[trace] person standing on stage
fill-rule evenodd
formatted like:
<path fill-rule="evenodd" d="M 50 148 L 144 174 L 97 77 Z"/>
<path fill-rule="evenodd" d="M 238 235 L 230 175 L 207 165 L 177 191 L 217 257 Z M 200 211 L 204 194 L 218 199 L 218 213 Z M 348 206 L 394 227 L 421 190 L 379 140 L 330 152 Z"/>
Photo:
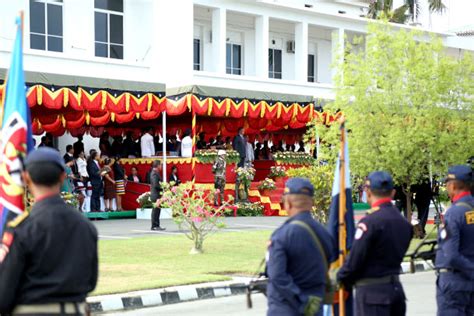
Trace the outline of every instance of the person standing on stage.
<path fill-rule="evenodd" d="M 224 201 L 224 194 L 226 182 L 226 150 L 218 150 L 218 154 L 217 158 L 212 167 L 212 171 L 214 174 L 214 187 L 216 190 L 214 198 L 214 205 L 217 206 L 221 205 Z M 220 204 L 219 201 L 219 194 L 220 196 Z"/>
<path fill-rule="evenodd" d="M 182 138 L 181 145 L 181 157 L 186 158 L 191 158 L 193 154 L 192 151 L 192 145 L 191 128 L 190 130 L 189 128 L 185 130 L 183 140 Z"/>
<path fill-rule="evenodd" d="M 140 140 L 141 153 L 141 157 L 145 158 L 155 156 L 156 152 L 155 150 L 154 139 L 152 134 L 153 132 L 153 128 L 149 126 L 144 132 Z"/>
<path fill-rule="evenodd" d="M 152 170 L 150 176 L 150 188 L 151 186 L 150 194 L 150 198 L 153 203 L 156 203 L 159 198 L 160 200 L 162 193 L 162 189 L 161 185 L 162 179 L 161 174 L 162 168 L 161 161 L 155 160 L 152 165 Z M 166 229 L 160 226 L 160 217 L 161 209 L 159 206 L 155 205 L 152 211 L 151 222 L 151 230 L 164 230 Z"/>
<path fill-rule="evenodd" d="M 91 150 L 88 162 L 87 169 L 89 176 L 89 180 L 91 184 L 92 188 L 91 201 L 90 206 L 90 211 L 95 212 L 101 211 L 100 197 L 103 185 L 102 182 L 102 178 L 100 174 L 100 168 L 99 161 L 100 157 L 98 152 L 94 150 Z"/>

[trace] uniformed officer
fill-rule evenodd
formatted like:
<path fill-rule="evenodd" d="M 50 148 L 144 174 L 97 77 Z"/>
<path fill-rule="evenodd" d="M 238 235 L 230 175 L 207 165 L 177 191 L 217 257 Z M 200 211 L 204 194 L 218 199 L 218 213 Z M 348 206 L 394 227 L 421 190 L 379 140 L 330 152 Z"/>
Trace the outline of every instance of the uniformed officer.
<path fill-rule="evenodd" d="M 62 159 L 56 150 L 46 147 L 42 147 L 28 154 L 25 163 L 25 171 L 23 176 L 31 194 L 34 198 L 34 204 L 30 212 L 26 212 L 7 224 L 0 253 L 0 313 L 13 313 L 13 315 L 85 315 L 85 301 L 87 294 L 95 288 L 98 274 L 97 243 L 97 229 L 80 212 L 64 202 L 59 195 L 61 184 L 66 178 L 65 167 Z"/>
<path fill-rule="evenodd" d="M 395 192 L 392 178 L 388 173 L 381 171 L 371 172 L 366 181 L 365 187 L 367 198 L 372 207 L 368 214 L 358 223 L 354 242 L 348 258 L 337 274 L 338 281 L 348 288 L 355 286 L 356 290 L 356 314 L 366 316 L 405 315 L 406 308 L 404 291 L 398 276 L 403 258 L 408 248 L 413 235 L 413 229 L 409 222 L 401 215 L 399 211 L 391 202 Z"/>
<path fill-rule="evenodd" d="M 311 211 L 313 204 L 314 188 L 308 180 L 300 178 L 293 178 L 287 181 L 284 194 L 282 198 L 285 209 L 290 217 L 285 223 L 272 234 L 267 259 L 267 273 L 269 280 L 267 291 L 268 299 L 268 315 L 283 315 L 287 316 L 296 315 L 322 315 L 322 299 L 324 295 L 327 278 L 327 267 L 336 255 L 335 243 L 325 228 L 312 218 Z"/>
<path fill-rule="evenodd" d="M 443 224 L 438 234 L 438 247 L 436 255 L 436 267 L 438 276 L 437 283 L 437 295 L 438 315 L 474 315 L 474 203 L 474 199 L 470 192 L 470 185 L 473 180 L 473 174 L 471 168 L 466 165 L 459 165 L 449 168 L 446 183 L 447 192 L 453 203 L 450 208 L 446 211 Z"/>
<path fill-rule="evenodd" d="M 216 160 L 213 165 L 212 170 L 214 174 L 214 188 L 217 190 L 214 197 L 214 205 L 217 206 L 223 203 L 224 199 L 224 193 L 226 182 L 226 150 L 218 150 L 218 155 Z M 219 201 L 219 194 L 220 196 L 220 204 Z"/>

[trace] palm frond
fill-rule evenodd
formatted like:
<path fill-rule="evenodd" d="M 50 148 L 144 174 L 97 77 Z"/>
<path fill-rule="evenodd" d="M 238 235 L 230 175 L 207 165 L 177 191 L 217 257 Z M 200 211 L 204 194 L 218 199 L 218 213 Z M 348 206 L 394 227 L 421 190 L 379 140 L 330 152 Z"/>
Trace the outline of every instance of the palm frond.
<path fill-rule="evenodd" d="M 404 24 L 408 21 L 409 17 L 409 16 L 407 13 L 408 9 L 409 11 L 409 6 L 406 4 L 394 10 L 391 14 L 390 22 L 402 24 Z"/>
<path fill-rule="evenodd" d="M 443 13 L 447 8 L 443 2 L 443 0 L 429 0 L 429 8 L 430 12 Z"/>

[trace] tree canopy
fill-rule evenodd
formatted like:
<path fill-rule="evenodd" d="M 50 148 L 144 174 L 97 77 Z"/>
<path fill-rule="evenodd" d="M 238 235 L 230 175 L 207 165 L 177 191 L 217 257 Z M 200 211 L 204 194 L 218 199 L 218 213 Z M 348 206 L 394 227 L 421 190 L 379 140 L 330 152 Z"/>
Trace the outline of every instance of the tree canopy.
<path fill-rule="evenodd" d="M 441 175 L 445 174 L 449 165 L 465 163 L 468 158 L 474 154 L 474 107 L 474 64 L 473 55 L 467 52 L 456 58 L 447 55 L 440 39 L 415 31 L 396 30 L 387 23 L 371 23 L 368 27 L 368 33 L 365 39 L 357 41 L 353 44 L 347 43 L 344 52 L 344 62 L 340 63 L 336 80 L 336 100 L 326 107 L 344 112 L 349 135 L 351 170 L 355 176 L 363 177 L 375 170 L 385 170 L 391 173 L 396 183 L 402 185 L 407 197 L 411 199 L 410 186 L 419 183 L 431 173 Z M 338 152 L 331 147 L 337 140 L 338 127 L 334 124 L 330 129 L 318 124 L 310 132 L 312 138 L 318 132 L 324 142 L 320 151 L 322 159 L 333 162 Z M 353 47 L 365 43 L 365 49 Z"/>

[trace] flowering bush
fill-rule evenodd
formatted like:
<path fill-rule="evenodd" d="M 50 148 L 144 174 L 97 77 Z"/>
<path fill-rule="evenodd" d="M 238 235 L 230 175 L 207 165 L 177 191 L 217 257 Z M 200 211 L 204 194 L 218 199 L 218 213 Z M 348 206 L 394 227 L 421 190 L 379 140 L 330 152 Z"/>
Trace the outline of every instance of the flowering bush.
<path fill-rule="evenodd" d="M 261 182 L 260 183 L 258 186 L 258 189 L 261 190 L 275 190 L 276 188 L 275 182 L 271 179 L 269 178 L 267 178 Z"/>
<path fill-rule="evenodd" d="M 213 201 L 216 190 L 212 189 L 203 189 L 195 186 L 191 183 L 187 183 L 172 187 L 170 184 L 163 183 L 163 196 L 155 203 L 160 207 L 166 207 L 171 209 L 175 223 L 178 224 L 179 228 L 185 232 L 186 237 L 193 241 L 194 245 L 191 251 L 191 254 L 203 253 L 203 244 L 204 240 L 208 235 L 216 230 L 225 226 L 222 220 L 226 208 L 230 205 L 224 201 L 220 207 L 213 207 Z M 232 201 L 232 196 L 228 198 Z"/>
<path fill-rule="evenodd" d="M 313 157 L 309 154 L 304 152 L 278 152 L 273 155 L 274 160 L 278 163 L 285 164 L 290 164 L 309 165 L 313 163 L 314 161 Z"/>
<path fill-rule="evenodd" d="M 259 202 L 253 203 L 246 202 L 244 203 L 238 203 L 236 204 L 237 210 L 237 216 L 262 216 L 264 211 L 264 206 L 260 203 Z"/>
<path fill-rule="evenodd" d="M 314 203 L 313 209 L 312 211 L 313 217 L 322 223 L 326 223 L 328 219 L 328 214 L 332 197 L 332 188 L 334 176 L 334 170 L 333 166 L 327 165 L 316 165 L 316 164 L 309 167 L 290 169 L 288 173 L 290 177 L 300 177 L 307 178 L 313 185 L 315 190 L 313 199 Z"/>
<path fill-rule="evenodd" d="M 79 201 L 77 195 L 75 194 L 70 193 L 66 192 L 61 192 L 61 197 L 65 202 L 67 204 L 75 208 L 78 208 L 79 204 Z"/>
<path fill-rule="evenodd" d="M 237 176 L 237 180 L 246 187 L 248 188 L 254 178 L 256 170 L 254 168 L 250 167 L 239 167 L 236 171 Z"/>
<path fill-rule="evenodd" d="M 217 158 L 217 152 L 219 151 L 212 149 L 208 149 L 210 150 L 198 150 L 195 152 L 195 156 L 200 163 L 209 164 L 214 163 Z M 240 157 L 238 152 L 234 150 L 226 150 L 227 155 L 226 156 L 226 162 L 229 163 L 237 163 L 240 161 Z"/>
<path fill-rule="evenodd" d="M 142 194 L 136 199 L 136 200 L 142 210 L 146 208 L 151 208 L 153 207 L 153 203 L 151 200 L 150 196 L 150 192 L 146 192 Z"/>
<path fill-rule="evenodd" d="M 286 175 L 286 171 L 285 167 L 281 166 L 273 166 L 270 168 L 270 172 L 268 176 L 270 178 L 276 178 L 285 177 Z"/>

